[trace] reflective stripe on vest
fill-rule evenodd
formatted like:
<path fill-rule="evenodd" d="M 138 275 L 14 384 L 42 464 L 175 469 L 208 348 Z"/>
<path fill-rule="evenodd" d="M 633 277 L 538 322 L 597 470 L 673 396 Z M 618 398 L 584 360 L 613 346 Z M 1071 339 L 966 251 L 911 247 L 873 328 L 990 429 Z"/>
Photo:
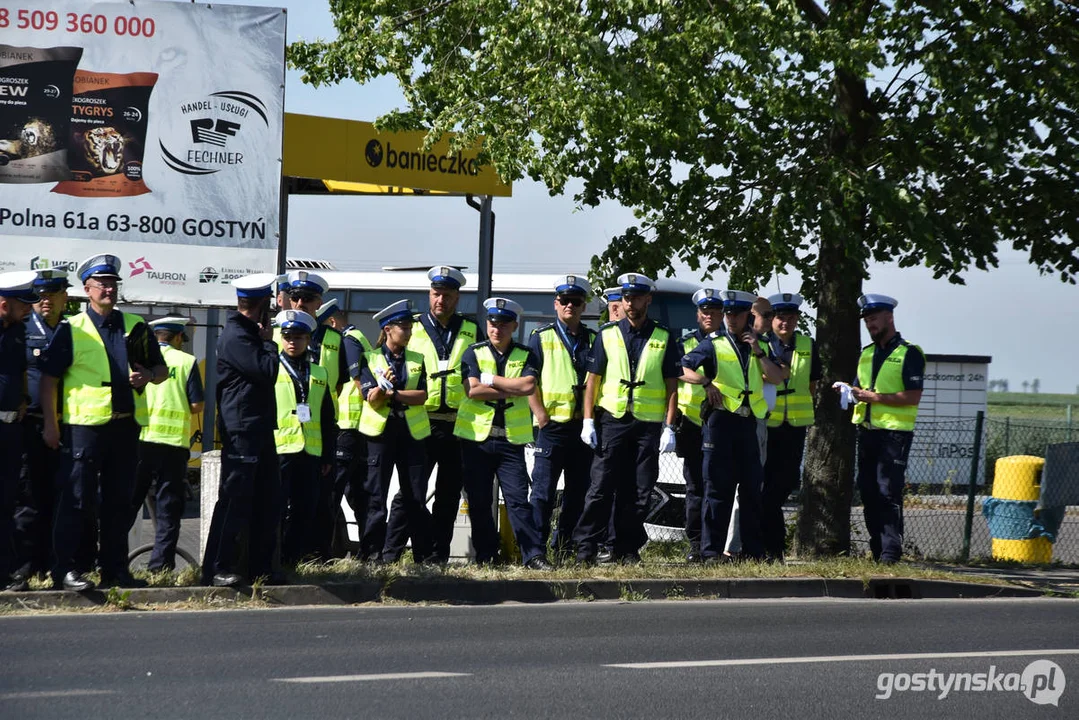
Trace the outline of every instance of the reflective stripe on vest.
<path fill-rule="evenodd" d="M 378 410 L 366 402 L 358 429 L 365 435 L 375 437 L 383 434 L 390 411 L 390 403 L 388 399 Z M 407 405 L 404 412 L 410 435 L 416 440 L 423 440 L 432 433 L 426 408 L 422 405 Z M 423 357 L 418 353 L 405 349 L 405 363 L 407 376 L 405 390 L 417 390 L 423 371 Z M 373 373 L 378 370 L 385 370 L 390 367 L 380 347 L 366 353 L 367 362 Z"/>
<path fill-rule="evenodd" d="M 191 430 L 191 416 L 190 405 L 187 395 L 187 383 L 195 362 L 195 357 L 169 345 L 162 345 L 161 350 L 170 374 L 164 382 L 156 385 L 151 383 L 146 386 L 146 394 L 148 410 L 148 424 L 141 429 L 140 441 L 186 448 L 190 448 Z"/>
<path fill-rule="evenodd" d="M 600 383 L 597 404 L 617 418 L 623 417 L 628 410 L 635 419 L 647 422 L 661 422 L 665 419 L 667 398 L 665 382 L 662 371 L 662 363 L 670 333 L 657 325 L 642 352 L 638 361 L 635 375 L 630 383 L 629 355 L 618 324 L 604 327 L 599 335 L 607 357 L 607 366 Z M 629 403 L 631 386 L 633 402 L 631 408 Z"/>
<path fill-rule="evenodd" d="M 496 401 L 479 401 L 466 397 L 459 407 L 453 435 L 480 443 L 488 438 L 493 424 Z M 512 444 L 523 445 L 533 441 L 532 416 L 527 397 L 515 397 L 504 400 L 504 417 L 507 440 Z M 510 352 L 502 376 L 510 379 L 520 377 L 528 357 L 527 350 L 515 345 Z M 497 364 L 489 344 L 474 348 L 480 371 L 498 375 Z"/>
<path fill-rule="evenodd" d="M 461 374 L 461 359 L 465 350 L 477 341 L 477 325 L 470 320 L 463 319 L 452 346 L 447 371 L 440 371 L 438 352 L 423 323 L 417 318 L 414 323 L 412 336 L 409 343 L 410 349 L 423 355 L 428 379 L 428 399 L 424 406 L 431 411 L 437 411 L 441 405 L 443 392 L 448 408 L 457 409 L 465 397 Z"/>
<path fill-rule="evenodd" d="M 698 426 L 702 425 L 701 411 L 702 405 L 707 398 L 705 385 L 697 385 L 679 381 L 677 393 L 678 406 L 683 416 Z M 689 334 L 681 340 L 686 354 L 696 348 L 699 342 L 695 334 Z"/>
<path fill-rule="evenodd" d="M 326 369 L 327 375 L 328 393 L 333 404 L 335 420 L 339 418 L 338 400 L 336 388 L 340 380 L 339 375 L 339 368 L 342 339 L 341 335 L 336 329 L 326 326 L 319 349 L 318 365 Z M 280 328 L 274 327 L 272 335 L 279 351 L 284 351 Z M 369 349 L 369 344 L 365 344 L 365 350 Z"/>
<path fill-rule="evenodd" d="M 883 394 L 891 394 L 905 391 L 902 372 L 904 361 L 909 347 L 920 348 L 902 341 L 886 358 L 874 381 L 872 374 L 873 357 L 875 345 L 870 345 L 864 348 L 860 357 L 857 374 L 860 387 Z M 868 412 L 872 428 L 913 431 L 915 424 L 919 405 L 901 406 L 893 406 L 878 404 Z M 865 420 L 868 404 L 860 402 L 855 405 L 852 421 L 856 424 L 862 424 Z"/>
<path fill-rule="evenodd" d="M 553 326 L 539 331 L 542 356 L 542 364 L 540 383 L 544 407 L 551 420 L 562 423 L 572 421 L 574 414 L 577 396 L 575 390 L 579 383 L 576 369 L 569 352 Z M 582 327 L 579 332 L 588 332 Z"/>
<path fill-rule="evenodd" d="M 790 366 L 790 377 L 784 384 L 777 399 L 777 404 L 767 421 L 768 427 L 777 427 L 785 422 L 791 426 L 808 426 L 813 424 L 815 419 L 813 401 L 810 389 L 810 378 L 812 362 L 812 339 L 807 336 L 795 333 L 795 347 Z"/>
<path fill-rule="evenodd" d="M 322 456 L 321 411 L 323 398 L 327 396 L 328 378 L 325 369 L 316 364 L 309 364 L 310 374 L 308 385 L 308 403 L 312 417 L 309 422 L 301 423 L 296 414 L 298 404 L 294 382 L 290 374 L 283 369 L 279 370 L 275 388 L 278 427 L 274 432 L 275 443 L 278 454 L 290 454 L 305 451 L 310 455 L 318 457 Z"/>
<path fill-rule="evenodd" d="M 735 349 L 729 336 L 723 335 L 712 338 L 715 352 L 717 376 L 712 382 L 722 394 L 724 407 L 731 412 L 737 412 L 748 393 L 750 411 L 756 418 L 764 418 L 768 412 L 767 402 L 763 394 L 763 375 L 760 361 L 751 354 L 747 367 L 743 370 L 739 354 Z M 767 352 L 765 343 L 757 342 L 762 351 Z"/>
<path fill-rule="evenodd" d="M 73 362 L 63 376 L 63 398 L 62 422 L 66 424 L 89 426 L 103 425 L 112 419 L 112 401 L 111 376 L 108 356 L 102 339 L 97 328 L 88 314 L 84 312 L 69 318 L 72 337 Z M 146 394 L 133 391 L 135 419 L 139 425 L 146 426 L 148 418 Z M 142 317 L 129 313 L 122 313 L 126 338 L 134 327 L 142 322 Z M 148 332 L 147 336 L 148 342 L 157 342 Z"/>
<path fill-rule="evenodd" d="M 359 382 L 347 377 L 337 398 L 337 423 L 339 428 L 343 430 L 358 430 L 360 425 L 362 412 L 364 404 L 362 393 Z M 365 355 L 373 349 L 363 333 L 354 328 L 346 332 L 346 336 L 355 339 L 363 348 Z"/>

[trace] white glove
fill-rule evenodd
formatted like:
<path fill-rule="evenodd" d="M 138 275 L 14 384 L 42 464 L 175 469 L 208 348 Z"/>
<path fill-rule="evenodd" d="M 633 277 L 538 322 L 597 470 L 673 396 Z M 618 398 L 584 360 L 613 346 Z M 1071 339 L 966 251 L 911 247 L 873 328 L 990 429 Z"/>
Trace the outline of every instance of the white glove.
<path fill-rule="evenodd" d="M 665 426 L 662 431 L 659 441 L 659 451 L 662 453 L 667 453 L 675 451 L 676 447 L 676 437 L 673 428 Z"/>
<path fill-rule="evenodd" d="M 393 383 L 388 380 L 384 375 L 384 371 L 380 369 L 375 374 L 378 387 L 384 391 L 389 392 L 393 390 Z"/>
<path fill-rule="evenodd" d="M 598 443 L 594 420 L 587 418 L 583 420 L 583 425 L 581 435 L 581 440 L 592 448 L 595 449 Z"/>
<path fill-rule="evenodd" d="M 492 386 L 494 381 L 494 373 L 486 372 L 481 373 L 480 381 L 482 385 L 488 386 Z"/>
<path fill-rule="evenodd" d="M 839 398 L 841 409 L 846 410 L 854 401 L 853 395 L 851 387 L 848 383 L 840 382 L 835 382 L 832 387 L 840 392 L 840 398 Z"/>

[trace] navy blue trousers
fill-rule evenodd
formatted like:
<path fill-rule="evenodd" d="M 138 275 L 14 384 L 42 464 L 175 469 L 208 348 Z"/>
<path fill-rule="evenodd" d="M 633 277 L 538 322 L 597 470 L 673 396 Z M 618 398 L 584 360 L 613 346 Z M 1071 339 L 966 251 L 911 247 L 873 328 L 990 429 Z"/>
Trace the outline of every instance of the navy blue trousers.
<path fill-rule="evenodd" d="M 692 548 L 699 550 L 701 541 L 702 527 L 703 463 L 702 438 L 702 428 L 683 416 L 676 435 L 676 453 L 683 461 L 683 476 L 685 483 L 685 529 L 688 540 Z"/>
<path fill-rule="evenodd" d="M 215 574 L 235 572 L 237 564 L 237 546 L 241 535 L 248 535 L 248 558 L 247 577 L 251 579 L 271 575 L 280 522 L 281 485 L 278 461 L 272 431 L 260 435 L 238 433 L 226 434 L 221 457 L 221 474 L 218 499 L 214 507 L 203 565 L 203 580 L 207 585 Z"/>
<path fill-rule="evenodd" d="M 903 512 L 903 494 L 908 456 L 913 437 L 913 431 L 896 431 L 859 427 L 857 438 L 858 465 L 857 474 L 857 484 L 862 498 L 865 519 L 870 538 L 870 547 L 874 560 L 898 561 L 902 555 L 904 525 Z"/>
<path fill-rule="evenodd" d="M 564 423 L 550 422 L 538 431 L 536 437 L 530 503 L 532 507 L 534 523 L 540 530 L 541 542 L 545 545 L 549 536 L 553 548 L 564 553 L 571 551 L 573 533 L 584 507 L 584 499 L 588 489 L 593 453 L 591 448 L 580 439 L 582 424 L 579 419 Z M 558 479 L 563 473 L 565 479 L 558 522 L 552 537 L 551 521 Z"/>
<path fill-rule="evenodd" d="M 768 428 L 767 453 L 764 469 L 764 479 L 761 498 L 761 527 L 765 556 L 780 560 L 784 554 L 786 542 L 786 525 L 783 513 L 783 505 L 790 494 L 799 487 L 801 479 L 801 466 L 808 426 L 797 427 L 784 424 L 777 427 Z"/>
<path fill-rule="evenodd" d="M 600 409 L 596 418 L 597 447 L 592 465 L 591 478 L 582 515 L 573 537 L 579 555 L 594 555 L 607 532 L 614 506 L 614 522 L 613 553 L 618 556 L 639 552 L 647 541 L 644 525 L 652 491 L 658 478 L 659 468 L 658 445 L 663 423 L 639 421 L 628 416 L 617 419 Z"/>
<path fill-rule="evenodd" d="M 427 484 L 436 465 L 438 469 L 434 492 L 434 502 L 431 511 L 431 529 L 434 554 L 443 562 L 449 558 L 453 529 L 460 507 L 462 486 L 462 454 L 461 441 L 453 435 L 454 421 L 431 420 L 432 435 L 425 440 L 427 456 L 425 470 Z M 383 554 L 391 560 L 401 556 L 408 540 L 408 522 L 403 498 L 399 492 L 392 501 L 389 513 L 386 545 Z"/>
<path fill-rule="evenodd" d="M 704 488 L 701 545 L 701 553 L 704 558 L 717 557 L 723 553 L 731 517 L 736 489 L 738 494 L 742 551 L 745 556 L 756 559 L 763 557 L 760 524 L 760 507 L 763 476 L 757 432 L 757 418 L 745 417 L 723 410 L 716 410 L 709 415 L 703 429 L 703 482 Z"/>
<path fill-rule="evenodd" d="M 56 478 L 56 512 L 54 520 L 53 542 L 55 557 L 52 573 L 54 582 L 60 582 L 68 571 L 85 570 L 78 559 L 86 553 L 84 542 L 86 525 L 97 518 L 100 534 L 98 559 L 103 580 L 109 580 L 126 574 L 128 561 L 128 542 L 138 449 L 139 426 L 131 417 L 96 426 L 62 425 L 62 444 Z"/>
<path fill-rule="evenodd" d="M 22 426 L 18 423 L 0 423 L 0 582 L 5 584 L 10 575 L 16 571 L 19 563 L 16 549 L 14 519 L 16 499 L 18 494 L 19 479 L 22 451 Z"/>
<path fill-rule="evenodd" d="M 135 486 L 132 505 L 133 509 L 132 524 L 140 518 L 144 500 L 152 486 L 154 490 L 153 498 L 156 520 L 156 528 L 154 546 L 147 568 L 152 571 L 175 568 L 175 557 L 181 522 L 186 502 L 186 471 L 190 454 L 188 448 L 140 441 Z"/>
<path fill-rule="evenodd" d="M 406 536 L 411 537 L 413 557 L 416 562 L 424 560 L 432 553 L 431 518 L 426 506 L 428 477 L 426 471 L 426 455 L 424 442 L 413 439 L 403 418 L 389 417 L 382 435 L 367 438 L 368 459 L 367 474 L 360 502 L 361 513 L 356 516 L 361 531 L 360 540 L 361 557 L 381 556 L 386 549 L 387 535 L 387 505 L 389 488 L 395 467 L 398 474 L 400 500 L 405 523 Z M 386 560 L 397 560 L 401 552 L 390 547 Z"/>
<path fill-rule="evenodd" d="M 365 436 L 357 430 L 339 430 L 337 436 L 334 475 L 334 491 L 332 503 L 334 523 L 343 522 L 340 513 L 341 499 L 345 498 L 357 521 L 361 523 L 365 510 L 363 503 L 363 492 L 367 477 L 367 441 Z M 337 532 L 336 526 L 332 532 Z"/>
<path fill-rule="evenodd" d="M 472 528 L 472 538 L 477 563 L 491 562 L 498 558 L 499 538 L 493 513 L 493 479 L 497 476 L 512 528 L 524 563 L 545 553 L 539 527 L 535 524 L 531 506 L 528 501 L 529 483 L 523 445 L 515 445 L 502 438 L 489 438 L 483 442 L 461 441 L 465 491 L 468 497 L 469 516 Z"/>
<path fill-rule="evenodd" d="M 319 524 L 319 503 L 321 498 L 322 482 L 321 472 L 322 458 L 302 452 L 279 455 L 282 497 L 285 501 L 281 504 L 282 516 L 282 561 L 292 565 L 319 555 L 319 544 L 322 528 Z"/>

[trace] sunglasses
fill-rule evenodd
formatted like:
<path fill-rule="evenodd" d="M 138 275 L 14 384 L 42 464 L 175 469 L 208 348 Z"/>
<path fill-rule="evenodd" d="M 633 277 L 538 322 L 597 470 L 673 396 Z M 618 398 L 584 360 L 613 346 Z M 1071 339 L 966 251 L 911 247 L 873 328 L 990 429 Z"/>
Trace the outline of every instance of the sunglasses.
<path fill-rule="evenodd" d="M 308 293 L 296 293 L 290 295 L 290 299 L 295 302 L 304 302 L 314 300 L 316 297 L 316 295 Z"/>
<path fill-rule="evenodd" d="M 561 305 L 566 306 L 578 307 L 584 305 L 584 300 L 580 298 L 576 297 L 558 297 L 557 300 Z"/>
<path fill-rule="evenodd" d="M 748 309 L 730 308 L 725 308 L 723 312 L 726 315 L 735 315 L 748 312 Z"/>

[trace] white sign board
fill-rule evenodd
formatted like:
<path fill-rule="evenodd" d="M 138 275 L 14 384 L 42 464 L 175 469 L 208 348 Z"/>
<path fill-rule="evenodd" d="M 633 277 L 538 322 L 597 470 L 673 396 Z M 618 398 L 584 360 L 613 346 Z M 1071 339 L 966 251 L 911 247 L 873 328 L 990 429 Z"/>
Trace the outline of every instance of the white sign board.
<path fill-rule="evenodd" d="M 0 270 L 73 267 L 90 254 L 113 253 L 124 262 L 122 295 L 126 301 L 227 305 L 234 297 L 227 283 L 238 275 L 275 270 L 279 227 L 286 15 L 282 9 L 157 1 L 89 2 L 85 0 L 0 0 Z"/>
<path fill-rule="evenodd" d="M 975 425 L 974 419 L 979 411 L 985 412 L 987 407 L 988 367 L 991 358 L 979 356 L 945 355 L 928 354 L 924 378 L 924 387 L 908 463 L 907 477 L 909 482 L 939 485 L 966 485 L 970 478 L 970 462 L 974 453 Z M 983 462 L 979 462 L 978 484 L 984 483 Z M 984 459 L 985 445 L 983 436 L 980 461 Z"/>

